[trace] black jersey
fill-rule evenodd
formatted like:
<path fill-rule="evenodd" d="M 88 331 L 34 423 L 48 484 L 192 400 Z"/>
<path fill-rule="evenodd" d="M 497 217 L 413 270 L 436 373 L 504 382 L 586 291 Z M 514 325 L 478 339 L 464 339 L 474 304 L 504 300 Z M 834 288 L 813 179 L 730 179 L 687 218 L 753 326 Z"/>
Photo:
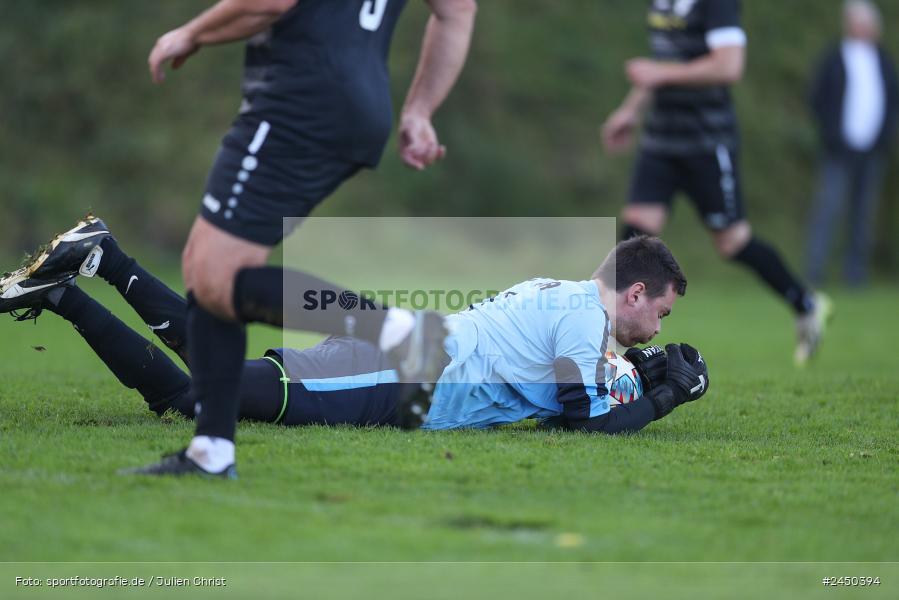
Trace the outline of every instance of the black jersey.
<path fill-rule="evenodd" d="M 240 113 L 268 121 L 273 126 L 265 142 L 270 151 L 292 152 L 304 143 L 314 143 L 326 152 L 346 159 L 373 166 L 379 161 L 392 127 L 392 108 L 387 61 L 392 33 L 407 0 L 301 0 L 268 30 L 247 41 L 243 90 L 244 99 Z"/>
<path fill-rule="evenodd" d="M 720 145 L 734 152 L 738 145 L 738 127 L 728 86 L 685 87 L 669 86 L 655 90 L 652 106 L 647 118 L 641 147 L 645 150 L 658 153 L 679 155 L 716 152 Z M 654 0 L 649 13 L 650 41 L 654 57 L 661 61 L 687 62 L 709 53 L 711 48 L 745 44 L 745 35 L 740 24 L 740 0 Z"/>

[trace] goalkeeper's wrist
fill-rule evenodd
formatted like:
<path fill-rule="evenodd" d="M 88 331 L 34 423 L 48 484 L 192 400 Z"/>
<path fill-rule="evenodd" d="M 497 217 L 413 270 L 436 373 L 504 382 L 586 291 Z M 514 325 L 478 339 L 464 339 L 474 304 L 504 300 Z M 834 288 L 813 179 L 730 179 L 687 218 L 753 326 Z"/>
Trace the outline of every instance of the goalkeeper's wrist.
<path fill-rule="evenodd" d="M 657 386 L 644 396 L 649 399 L 655 410 L 655 420 L 658 420 L 668 415 L 678 406 L 683 403 L 683 399 L 674 386 L 667 382 Z"/>

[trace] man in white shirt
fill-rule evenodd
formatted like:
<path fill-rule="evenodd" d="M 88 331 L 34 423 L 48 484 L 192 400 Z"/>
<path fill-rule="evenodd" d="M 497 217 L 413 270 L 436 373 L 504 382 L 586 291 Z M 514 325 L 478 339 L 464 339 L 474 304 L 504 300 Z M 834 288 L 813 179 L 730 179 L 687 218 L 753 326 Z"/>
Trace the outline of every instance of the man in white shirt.
<path fill-rule="evenodd" d="M 895 134 L 899 109 L 899 89 L 895 67 L 880 45 L 881 17 L 877 7 L 868 0 L 848 0 L 844 6 L 844 37 L 841 43 L 828 51 L 821 62 L 812 88 L 811 103 L 821 134 L 824 150 L 808 239 L 808 276 L 813 284 L 821 283 L 825 275 L 827 259 L 835 222 L 842 211 L 847 194 L 850 208 L 848 222 L 850 230 L 844 273 L 847 283 L 858 286 L 865 284 L 871 245 L 871 232 L 884 173 L 885 157 Z"/>

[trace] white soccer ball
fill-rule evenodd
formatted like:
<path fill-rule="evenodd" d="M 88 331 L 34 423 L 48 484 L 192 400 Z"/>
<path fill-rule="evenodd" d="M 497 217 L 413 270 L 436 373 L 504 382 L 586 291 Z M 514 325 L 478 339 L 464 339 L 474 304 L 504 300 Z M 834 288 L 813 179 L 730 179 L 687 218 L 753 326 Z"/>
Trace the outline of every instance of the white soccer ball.
<path fill-rule="evenodd" d="M 634 401 L 643 395 L 642 383 L 635 367 L 626 357 L 610 350 L 606 354 L 606 383 L 609 391 L 611 408 L 613 408 L 621 404 L 626 404 Z"/>

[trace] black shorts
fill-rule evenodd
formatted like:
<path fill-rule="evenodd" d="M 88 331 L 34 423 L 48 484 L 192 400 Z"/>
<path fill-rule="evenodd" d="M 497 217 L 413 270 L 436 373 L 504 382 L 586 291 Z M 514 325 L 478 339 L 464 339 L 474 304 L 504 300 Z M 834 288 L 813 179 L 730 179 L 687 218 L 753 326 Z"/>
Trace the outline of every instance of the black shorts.
<path fill-rule="evenodd" d="M 275 246 L 305 217 L 343 182 L 363 166 L 329 154 L 310 143 L 286 143 L 279 138 L 278 125 L 265 120 L 239 118 L 223 140 L 207 180 L 201 211 L 203 218 L 217 227 L 242 239 L 267 246 Z M 285 217 L 294 217 L 286 222 Z"/>
<path fill-rule="evenodd" d="M 666 155 L 643 151 L 639 154 L 630 189 L 629 204 L 661 204 L 670 209 L 676 192 L 682 191 L 690 198 L 707 227 L 712 230 L 722 230 L 745 218 L 738 166 L 737 155 L 721 145 L 716 153 L 685 156 Z"/>
<path fill-rule="evenodd" d="M 313 347 L 304 350 L 282 349 L 270 350 L 266 355 L 276 359 L 286 371 L 290 381 L 287 385 L 287 401 L 280 423 L 288 426 L 349 424 L 354 425 L 398 425 L 397 405 L 400 394 L 400 385 L 397 374 L 386 355 L 371 343 L 355 337 L 330 337 Z"/>

